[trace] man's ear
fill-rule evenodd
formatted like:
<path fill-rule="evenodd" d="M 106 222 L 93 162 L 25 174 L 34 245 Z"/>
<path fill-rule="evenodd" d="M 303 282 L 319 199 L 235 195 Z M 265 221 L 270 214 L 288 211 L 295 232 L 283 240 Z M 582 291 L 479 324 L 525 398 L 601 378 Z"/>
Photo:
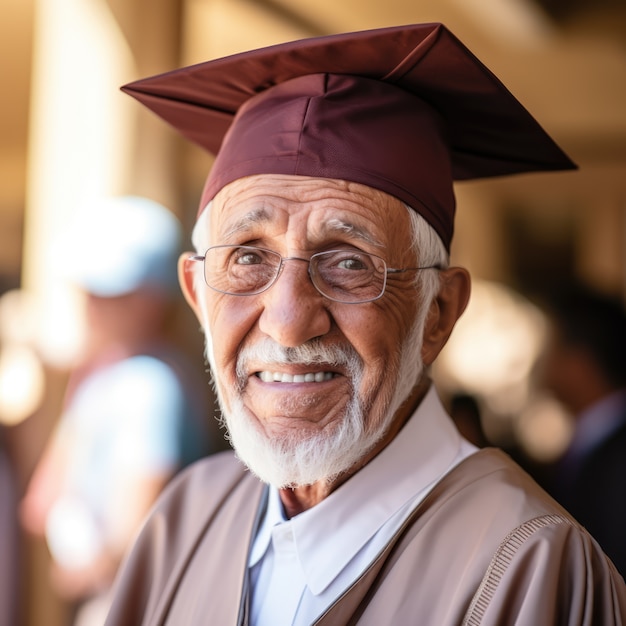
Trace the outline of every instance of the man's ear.
<path fill-rule="evenodd" d="M 187 302 L 202 325 L 203 322 L 196 289 L 196 284 L 198 272 L 202 272 L 202 263 L 191 259 L 191 253 L 185 252 L 179 257 L 178 264 L 178 276 L 182 292 Z"/>
<path fill-rule="evenodd" d="M 469 274 L 463 267 L 453 267 L 441 271 L 441 281 L 439 291 L 432 303 L 425 322 L 422 350 L 422 357 L 426 366 L 431 365 L 447 341 L 457 321 L 465 309 L 469 300 L 471 288 L 471 282 Z"/>

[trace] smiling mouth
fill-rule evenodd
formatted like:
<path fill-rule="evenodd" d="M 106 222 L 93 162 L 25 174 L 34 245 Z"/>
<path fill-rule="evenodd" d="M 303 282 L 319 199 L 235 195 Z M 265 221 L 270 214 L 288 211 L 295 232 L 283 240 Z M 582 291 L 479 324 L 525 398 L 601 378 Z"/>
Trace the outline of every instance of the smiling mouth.
<path fill-rule="evenodd" d="M 292 374 L 281 372 L 261 371 L 254 374 L 264 382 L 297 383 L 316 383 L 328 381 L 335 377 L 337 375 L 332 372 L 311 372 L 300 374 Z"/>

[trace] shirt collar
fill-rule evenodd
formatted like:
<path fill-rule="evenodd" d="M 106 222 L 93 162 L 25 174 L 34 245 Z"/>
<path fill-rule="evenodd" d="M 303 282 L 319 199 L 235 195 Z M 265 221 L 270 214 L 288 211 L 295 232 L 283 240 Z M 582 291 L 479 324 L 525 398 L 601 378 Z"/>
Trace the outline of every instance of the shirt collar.
<path fill-rule="evenodd" d="M 457 456 L 461 445 L 461 438 L 441 404 L 435 389 L 433 385 L 402 430 L 374 459 L 316 506 L 286 521 L 278 492 L 275 488 L 271 488 L 267 511 L 254 543 L 248 566 L 256 564 L 265 553 L 271 540 L 272 529 L 276 524 L 287 523 L 291 525 L 299 558 L 309 589 L 315 594 L 321 593 L 336 577 L 346 565 L 392 516 L 421 492 L 430 488 L 445 474 Z"/>

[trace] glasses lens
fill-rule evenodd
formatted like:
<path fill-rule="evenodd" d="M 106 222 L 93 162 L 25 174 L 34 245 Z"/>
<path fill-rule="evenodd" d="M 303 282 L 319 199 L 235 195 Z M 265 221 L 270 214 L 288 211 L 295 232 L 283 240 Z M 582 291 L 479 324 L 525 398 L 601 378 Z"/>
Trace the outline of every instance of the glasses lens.
<path fill-rule="evenodd" d="M 265 249 L 247 246 L 216 246 L 208 249 L 205 258 L 205 276 L 207 284 L 212 288 L 223 293 L 238 295 L 250 295 L 261 292 L 269 286 L 276 277 L 280 266 L 281 258 L 279 254 Z"/>
<path fill-rule="evenodd" d="M 379 298 L 384 291 L 386 276 L 386 265 L 383 259 L 374 255 L 352 250 L 319 252 L 311 258 L 310 264 L 312 280 L 319 291 L 328 297 L 337 301 L 349 303 L 367 302 Z"/>

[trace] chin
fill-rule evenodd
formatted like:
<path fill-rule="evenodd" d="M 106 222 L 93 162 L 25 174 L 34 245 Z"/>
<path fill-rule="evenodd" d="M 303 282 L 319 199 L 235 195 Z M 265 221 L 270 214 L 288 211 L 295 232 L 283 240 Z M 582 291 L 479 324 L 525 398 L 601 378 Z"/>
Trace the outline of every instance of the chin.
<path fill-rule="evenodd" d="M 374 447 L 387 430 L 390 420 L 386 420 L 372 433 L 365 432 L 363 411 L 356 400 L 351 401 L 343 417 L 332 432 L 317 432 L 313 434 L 291 433 L 284 437 L 268 437 L 258 426 L 241 401 L 237 400 L 230 411 L 224 413 L 231 442 L 239 459 L 261 480 L 277 488 L 291 488 L 309 485 L 323 481 L 331 481 L 346 472 Z"/>

